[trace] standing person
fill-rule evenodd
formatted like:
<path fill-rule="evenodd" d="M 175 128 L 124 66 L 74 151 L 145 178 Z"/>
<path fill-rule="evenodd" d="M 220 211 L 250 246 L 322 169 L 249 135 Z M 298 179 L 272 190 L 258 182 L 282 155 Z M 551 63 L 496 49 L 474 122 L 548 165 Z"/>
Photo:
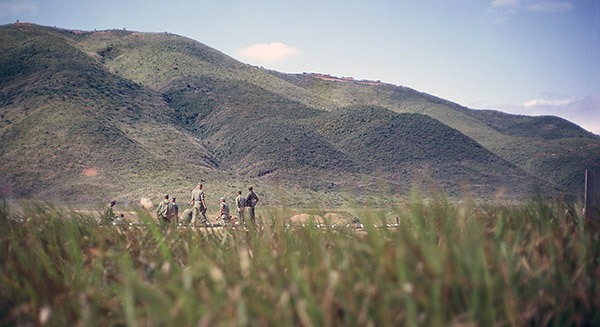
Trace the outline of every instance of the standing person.
<path fill-rule="evenodd" d="M 251 185 L 248 189 L 249 193 L 246 198 L 246 205 L 248 208 L 248 212 L 251 220 L 253 224 L 256 224 L 255 209 L 256 204 L 259 200 L 258 196 L 254 193 L 253 188 Z"/>
<path fill-rule="evenodd" d="M 221 221 L 222 221 L 224 225 L 230 223 L 230 210 L 227 204 L 226 205 L 226 200 L 223 196 L 220 200 L 220 212 L 219 217 Z"/>
<path fill-rule="evenodd" d="M 237 190 L 236 205 L 236 210 L 238 218 L 238 222 L 240 225 L 245 226 L 245 221 L 244 210 L 246 205 L 246 201 L 245 197 L 242 196 L 242 192 L 240 189 L 238 192 Z"/>
<path fill-rule="evenodd" d="M 163 199 L 159 205 L 157 209 L 157 219 L 159 223 L 162 222 L 170 222 L 171 214 L 172 216 L 173 208 L 172 203 L 168 200 L 168 196 L 167 194 L 163 196 Z"/>
<path fill-rule="evenodd" d="M 178 212 L 178 206 L 176 203 L 176 197 L 171 197 L 171 202 L 173 209 L 172 220 L 173 218 L 174 222 L 177 222 L 179 217 Z"/>
<path fill-rule="evenodd" d="M 191 200 L 190 204 L 192 205 L 192 226 L 197 226 L 198 216 L 199 214 L 201 221 L 206 227 L 210 226 L 207 219 L 205 214 L 206 210 L 205 195 L 203 189 L 202 191 L 203 185 L 200 183 L 198 183 L 196 188 L 192 192 Z"/>

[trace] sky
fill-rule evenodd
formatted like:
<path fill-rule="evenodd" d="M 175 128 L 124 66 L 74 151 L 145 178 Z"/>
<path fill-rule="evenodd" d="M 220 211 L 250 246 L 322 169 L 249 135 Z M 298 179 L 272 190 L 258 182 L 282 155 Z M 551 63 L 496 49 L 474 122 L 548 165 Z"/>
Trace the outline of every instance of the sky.
<path fill-rule="evenodd" d="M 214 48 L 243 62 L 287 73 L 315 72 L 360 79 L 375 80 L 408 87 L 446 99 L 474 109 L 493 109 L 511 113 L 530 115 L 557 115 L 600 135 L 600 0 L 369 0 L 281 0 L 277 1 L 255 0 L 112 0 L 94 1 L 72 0 L 0 0 L 0 25 L 19 21 L 64 28 L 86 30 L 123 29 L 147 32 L 168 32 L 188 37 Z"/>

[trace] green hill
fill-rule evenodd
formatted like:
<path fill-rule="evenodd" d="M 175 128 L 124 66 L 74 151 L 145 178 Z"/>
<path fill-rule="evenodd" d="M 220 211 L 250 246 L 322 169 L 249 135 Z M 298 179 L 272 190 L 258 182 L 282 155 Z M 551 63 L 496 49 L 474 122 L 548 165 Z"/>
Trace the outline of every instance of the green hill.
<path fill-rule="evenodd" d="M 200 170 L 214 170 L 215 166 L 209 153 L 198 138 L 163 123 L 170 109 L 163 101 L 159 93 L 111 73 L 93 58 L 72 45 L 67 32 L 27 25 L 11 25 L 0 28 L 0 86 L 1 102 L 0 144 L 0 181 L 9 195 L 19 197 L 35 196 L 59 198 L 94 199 L 114 194 L 116 190 L 137 195 L 150 191 L 166 178 L 164 170 L 176 168 L 181 174 L 192 166 Z"/>
<path fill-rule="evenodd" d="M 498 140 L 487 143 L 488 148 L 504 158 L 513 162 L 523 168 L 558 184 L 575 193 L 583 191 L 584 173 L 586 169 L 595 170 L 600 170 L 600 137 L 591 133 L 572 123 L 558 117 L 548 116 L 535 117 L 516 115 L 512 115 L 490 110 L 466 110 L 467 114 L 476 118 L 503 135 Z"/>
<path fill-rule="evenodd" d="M 154 72 L 146 74 L 146 79 L 140 78 L 140 82 L 150 84 L 154 81 L 164 81 L 160 72 L 169 72 L 172 81 L 179 78 L 185 80 L 193 75 L 219 76 L 230 81 L 241 80 L 311 108 L 330 111 L 340 107 L 355 105 L 372 105 L 381 106 L 397 112 L 418 113 L 427 115 L 463 133 L 504 159 L 515 164 L 533 174 L 561 185 L 569 192 L 576 193 L 580 192 L 585 169 L 600 169 L 600 154 L 594 144 L 598 144 L 598 138 L 575 125 L 557 117 L 526 117 L 527 123 L 522 120 L 524 116 L 510 115 L 492 111 L 471 110 L 446 100 L 405 87 L 369 81 L 357 81 L 316 74 L 293 75 L 259 69 L 240 63 L 192 40 L 167 34 L 151 34 L 129 33 L 127 49 L 134 48 L 138 56 L 127 55 L 117 56 L 110 61 L 133 66 L 131 58 L 143 63 L 143 71 Z M 567 149 L 589 149 L 583 154 L 576 154 Z M 169 69 L 178 65 L 187 66 L 187 70 Z M 134 41 L 143 36 L 147 39 L 141 45 Z M 159 56 L 160 60 L 137 60 Z M 161 56 L 164 51 L 178 55 Z M 184 77 L 190 67 L 194 67 L 193 72 Z M 557 169 L 547 169 L 558 164 Z M 498 130 L 500 125 L 507 126 Z M 155 87 L 164 87 L 161 83 Z M 570 141 L 572 135 L 578 135 Z M 546 123 L 550 118 L 553 123 Z"/>
<path fill-rule="evenodd" d="M 285 74 L 245 65 L 201 43 L 172 34 L 119 31 L 80 32 L 25 24 L 0 26 L 0 181 L 2 194 L 15 197 L 66 198 L 77 201 L 118 196 L 125 197 L 153 196 L 166 191 L 183 193 L 200 179 L 217 193 L 226 194 L 248 183 L 258 183 L 267 192 L 276 192 L 274 186 L 281 186 L 297 195 L 309 190 L 317 195 L 357 190 L 363 193 L 374 190 L 382 177 L 395 191 L 405 191 L 413 183 L 433 180 L 455 195 L 467 189 L 477 196 L 488 197 L 503 189 L 514 198 L 530 193 L 535 184 L 550 193 L 564 192 L 576 194 L 581 186 L 582 169 L 600 167 L 600 139 L 576 126 L 556 117 L 523 117 L 488 111 L 477 111 L 404 87 L 368 81 L 357 81 L 316 74 Z"/>
<path fill-rule="evenodd" d="M 447 190 L 459 193 L 464 187 L 477 194 L 483 194 L 507 188 L 517 189 L 521 192 L 531 192 L 535 185 L 543 186 L 545 182 L 528 175 L 521 169 L 494 154 L 460 132 L 426 115 L 409 113 L 396 113 L 381 107 L 363 106 L 352 106 L 331 112 L 313 122 L 319 132 L 326 136 L 344 153 L 353 154 L 358 166 L 368 173 L 383 173 L 388 181 L 413 180 L 430 176 Z"/>
<path fill-rule="evenodd" d="M 500 157 L 522 168 L 531 174 L 560 185 L 567 193 L 578 194 L 583 192 L 584 175 L 585 169 L 600 170 L 600 137 L 584 130 L 579 126 L 557 117 L 536 117 L 507 114 L 491 110 L 473 110 L 439 98 L 404 87 L 370 81 L 350 81 L 325 75 L 315 74 L 289 75 L 273 72 L 271 73 L 311 92 L 317 97 L 326 98 L 340 106 L 348 106 L 356 104 L 381 106 L 399 113 L 418 113 L 427 115 L 461 132 Z"/>

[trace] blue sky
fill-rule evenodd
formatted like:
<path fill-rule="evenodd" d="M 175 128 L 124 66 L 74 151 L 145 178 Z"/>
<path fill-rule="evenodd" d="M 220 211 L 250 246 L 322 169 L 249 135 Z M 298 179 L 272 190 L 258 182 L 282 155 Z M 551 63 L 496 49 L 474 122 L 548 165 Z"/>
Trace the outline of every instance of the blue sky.
<path fill-rule="evenodd" d="M 300 0 L 294 1 L 229 0 L 213 1 L 169 0 L 86 1 L 64 0 L 0 0 L 0 24 L 12 23 L 17 20 L 44 25 L 86 30 L 115 28 L 151 32 L 170 32 L 192 38 L 244 62 L 290 73 L 315 72 L 381 81 L 409 87 L 477 109 L 496 109 L 508 112 L 535 115 L 549 114 L 564 117 L 600 135 L 600 0 L 525 0 L 329 1 Z"/>

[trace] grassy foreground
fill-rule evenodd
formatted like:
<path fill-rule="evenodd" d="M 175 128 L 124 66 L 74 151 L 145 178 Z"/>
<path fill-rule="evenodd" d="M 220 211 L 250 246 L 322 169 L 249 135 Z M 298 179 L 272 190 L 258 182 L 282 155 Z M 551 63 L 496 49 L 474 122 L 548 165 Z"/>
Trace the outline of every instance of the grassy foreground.
<path fill-rule="evenodd" d="M 26 206 L 21 214 L 10 213 L 5 205 L 0 211 L 0 326 L 18 325 L 82 326 L 111 325 L 142 326 L 385 326 L 389 325 L 436 326 L 600 325 L 600 265 L 598 261 L 600 242 L 597 235 L 586 230 L 579 212 L 566 204 L 540 199 L 516 206 L 450 202 L 443 197 L 428 201 L 414 197 L 405 205 L 372 215 L 368 209 L 355 209 L 367 227 L 364 231 L 347 228 L 286 227 L 285 209 L 260 212 L 265 223 L 257 230 L 210 230 L 206 232 L 157 226 L 153 218 L 141 215 L 142 226 L 97 226 L 94 217 L 34 204 Z M 383 229 L 372 227 L 390 216 L 398 217 L 400 228 Z"/>

